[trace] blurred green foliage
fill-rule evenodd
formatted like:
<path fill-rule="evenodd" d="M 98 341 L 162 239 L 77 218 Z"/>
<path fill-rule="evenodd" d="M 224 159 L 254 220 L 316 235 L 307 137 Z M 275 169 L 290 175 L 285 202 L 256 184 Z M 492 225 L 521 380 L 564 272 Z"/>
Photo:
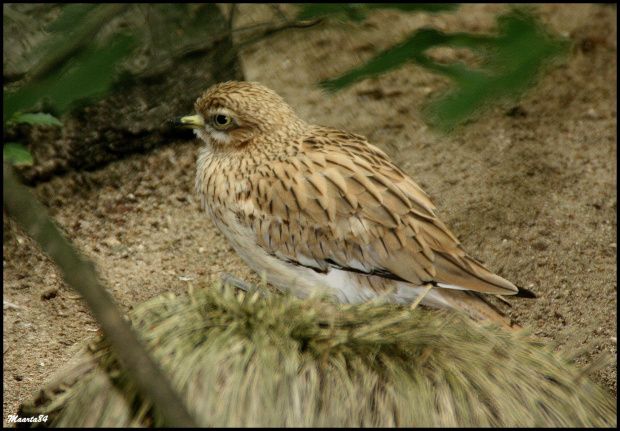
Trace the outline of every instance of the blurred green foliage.
<path fill-rule="evenodd" d="M 347 72 L 341 76 L 322 82 L 321 86 L 330 91 L 337 91 L 365 78 L 382 74 L 401 66 L 410 61 L 452 80 L 454 84 L 450 90 L 426 104 L 425 112 L 429 121 L 443 130 L 450 130 L 469 119 L 482 108 L 502 100 L 514 100 L 528 88 L 534 84 L 535 80 L 550 62 L 568 51 L 568 42 L 548 32 L 534 16 L 523 9 L 513 9 L 497 19 L 497 33 L 490 35 L 463 33 L 445 33 L 436 29 L 424 28 L 414 32 L 401 43 L 380 53 L 362 65 Z M 482 58 L 481 68 L 471 68 L 460 62 L 442 64 L 432 59 L 428 54 L 429 49 L 445 46 L 471 50 Z M 357 6 L 340 5 L 336 6 L 306 5 L 297 17 L 317 16 L 321 13 L 329 16 L 336 11 L 342 15 L 349 6 L 358 14 Z M 381 7 L 391 7 L 388 5 L 365 5 L 366 10 Z"/>
<path fill-rule="evenodd" d="M 29 151 L 22 145 L 18 143 L 10 142 L 3 145 L 3 159 L 11 161 L 13 165 L 22 166 L 33 165 L 33 158 Z"/>
<path fill-rule="evenodd" d="M 109 90 L 115 79 L 114 71 L 117 63 L 131 52 L 134 38 L 122 33 L 96 42 L 93 38 L 112 18 L 125 10 L 127 5 L 68 4 L 64 6 L 59 16 L 49 24 L 45 30 L 48 34 L 44 42 L 34 48 L 21 62 L 28 70 L 26 76 L 9 90 L 5 88 L 3 100 L 3 124 L 18 123 L 47 126 L 63 126 L 62 122 L 48 113 L 24 113 L 30 110 L 43 108 L 40 102 L 45 101 L 45 108 L 59 116 L 77 101 L 102 95 Z M 3 145 L 3 158 L 11 161 L 17 165 L 33 164 L 33 158 L 27 149 L 18 143 L 10 142 Z"/>
<path fill-rule="evenodd" d="M 8 121 L 10 123 L 24 123 L 32 125 L 55 126 L 63 127 L 63 123 L 55 117 L 50 114 L 46 113 L 39 112 L 37 113 L 17 113 L 12 116 Z"/>
<path fill-rule="evenodd" d="M 202 49 L 224 33 L 221 20 L 214 19 L 213 5 L 171 4 L 67 4 L 62 6 L 59 15 L 45 27 L 46 37 L 21 59 L 10 59 L 16 63 L 15 69 L 27 71 L 24 77 L 4 92 L 4 124 L 14 113 L 37 109 L 42 101 L 44 108 L 58 117 L 80 101 L 98 99 L 107 93 L 122 73 L 144 76 L 158 72 L 169 65 L 177 57 L 196 49 Z"/>
<path fill-rule="evenodd" d="M 46 36 L 21 58 L 10 58 L 13 74 L 21 79 L 5 86 L 3 101 L 3 122 L 4 128 L 11 123 L 24 123 L 40 125 L 63 125 L 60 121 L 48 114 L 26 114 L 30 111 L 48 111 L 59 117 L 72 108 L 98 99 L 110 92 L 120 76 L 156 73 L 169 65 L 178 56 L 210 43 L 214 36 L 221 34 L 221 23 L 213 18 L 213 5 L 170 4 L 136 5 L 126 4 L 66 4 L 59 6 L 58 16 L 41 29 Z M 8 148 L 4 145 L 4 157 L 21 164 L 33 162 L 28 150 L 12 142 Z M 5 28 L 17 29 L 23 20 L 20 15 L 31 13 L 32 9 L 22 12 L 15 8 L 4 17 Z M 23 36 L 27 43 L 32 31 L 26 30 Z"/>
<path fill-rule="evenodd" d="M 18 111 L 26 110 L 35 105 L 43 98 L 48 102 L 51 110 L 59 114 L 64 113 L 75 101 L 102 95 L 109 89 L 114 81 L 115 76 L 113 72 L 117 62 L 130 53 L 132 38 L 121 34 L 115 36 L 103 46 L 96 45 L 87 47 L 64 64 L 38 79 L 30 81 L 12 93 L 4 96 L 4 119 Z"/>
<path fill-rule="evenodd" d="M 32 125 L 53 126 L 64 127 L 63 123 L 55 117 L 46 113 L 38 112 L 40 113 L 25 113 L 27 114 L 17 113 L 13 114 L 7 123 L 23 123 Z M 8 142 L 3 145 L 3 159 L 11 161 L 15 165 L 20 166 L 33 164 L 33 158 L 27 148 L 18 143 L 12 142 Z"/>
<path fill-rule="evenodd" d="M 58 115 L 64 113 L 75 101 L 102 95 L 110 88 L 115 78 L 114 72 L 117 63 L 129 54 L 133 47 L 134 37 L 124 33 L 119 33 L 100 40 L 93 39 L 94 35 L 109 22 L 111 18 L 122 12 L 126 6 L 110 5 L 72 4 L 63 7 L 59 17 L 50 23 L 46 29 L 49 34 L 45 42 L 33 49 L 23 61 L 34 61 L 34 66 L 14 91 L 5 91 L 3 105 L 4 110 L 3 119 L 4 123 L 16 113 L 30 110 L 42 100 L 46 100 L 49 110 Z"/>

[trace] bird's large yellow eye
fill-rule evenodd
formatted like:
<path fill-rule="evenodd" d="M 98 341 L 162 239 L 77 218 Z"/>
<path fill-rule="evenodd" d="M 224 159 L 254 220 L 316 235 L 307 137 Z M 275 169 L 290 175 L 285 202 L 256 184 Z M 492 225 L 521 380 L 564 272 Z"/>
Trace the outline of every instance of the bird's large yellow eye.
<path fill-rule="evenodd" d="M 219 129 L 223 129 L 228 127 L 232 122 L 232 118 L 230 116 L 223 114 L 217 114 L 212 117 L 212 122 L 215 127 Z"/>

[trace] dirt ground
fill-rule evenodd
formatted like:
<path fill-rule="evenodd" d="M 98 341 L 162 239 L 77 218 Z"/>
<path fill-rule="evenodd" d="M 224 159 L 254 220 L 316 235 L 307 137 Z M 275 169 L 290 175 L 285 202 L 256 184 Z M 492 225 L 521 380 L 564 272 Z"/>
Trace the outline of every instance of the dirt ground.
<path fill-rule="evenodd" d="M 513 299 L 509 314 L 539 337 L 558 341 L 565 348 L 574 349 L 588 345 L 583 364 L 604 354 L 617 358 L 617 196 L 616 192 L 617 62 L 617 23 L 615 6 L 573 4 L 540 6 L 540 17 L 553 31 L 574 40 L 573 50 L 563 65 L 550 72 L 517 104 L 496 108 L 447 136 L 427 128 L 419 112 L 428 95 L 444 89 L 448 82 L 413 65 L 359 83 L 331 97 L 324 94 L 314 85 L 320 80 L 340 74 L 421 26 L 429 25 L 447 31 L 488 31 L 505 5 L 465 5 L 455 13 L 432 15 L 381 11 L 361 25 L 332 21 L 310 29 L 285 31 L 248 46 L 240 54 L 247 81 L 259 81 L 277 91 L 307 121 L 363 134 L 384 150 L 425 189 L 437 207 L 437 212 L 463 243 L 464 248 L 502 276 L 537 293 L 538 300 Z M 111 164 L 94 172 L 71 173 L 36 186 L 33 190 L 48 207 L 62 229 L 97 266 L 103 279 L 123 311 L 164 292 L 184 295 L 190 278 L 195 287 L 206 288 L 224 272 L 255 282 L 259 281 L 201 211 L 193 187 L 198 143 L 189 135 L 168 147 Z M 62 283 L 58 271 L 32 241 L 4 216 L 3 234 L 4 330 L 3 342 L 4 424 L 22 400 L 30 397 L 71 355 L 72 347 L 94 334 L 98 327 L 79 297 Z M 239 6 L 237 27 L 259 22 L 271 13 L 264 5 Z M 617 375 L 615 364 L 593 375 L 593 379 L 616 395 Z"/>

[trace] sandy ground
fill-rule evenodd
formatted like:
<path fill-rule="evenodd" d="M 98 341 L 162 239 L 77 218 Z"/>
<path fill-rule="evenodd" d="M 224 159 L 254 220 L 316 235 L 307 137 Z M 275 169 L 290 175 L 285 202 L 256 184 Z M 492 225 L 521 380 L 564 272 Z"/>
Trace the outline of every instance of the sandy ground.
<path fill-rule="evenodd" d="M 615 7 L 600 5 L 552 5 L 539 8 L 541 18 L 552 30 L 576 41 L 568 60 L 550 73 L 517 104 L 493 109 L 478 120 L 446 136 L 427 128 L 419 112 L 428 95 L 444 88 L 448 82 L 411 65 L 377 78 L 365 80 L 334 96 L 326 96 L 315 87 L 316 82 L 343 72 L 425 24 L 448 31 L 489 31 L 504 5 L 468 5 L 453 14 L 428 15 L 379 12 L 361 26 L 331 22 L 309 29 L 282 32 L 245 48 L 240 54 L 247 80 L 260 81 L 280 93 L 305 120 L 365 135 L 419 182 L 437 206 L 437 213 L 462 241 L 464 248 L 504 277 L 539 294 L 537 300 L 511 300 L 510 314 L 540 337 L 555 340 L 571 350 L 588 344 L 583 364 L 602 354 L 617 356 L 616 210 L 617 26 Z M 104 281 L 123 310 L 166 291 L 184 295 L 190 278 L 196 288 L 206 288 L 224 272 L 252 281 L 259 281 L 200 210 L 193 188 L 198 143 L 188 134 L 167 148 L 129 158 L 93 172 L 71 173 L 36 186 L 33 190 L 48 207 L 62 229 L 97 266 Z M 4 216 L 3 235 L 3 274 L 5 307 L 3 315 L 4 420 L 71 356 L 71 347 L 91 336 L 99 328 L 78 296 L 63 284 L 56 269 L 28 237 Z M 268 6 L 246 5 L 240 8 L 237 25 L 247 25 L 269 16 Z M 594 375 L 594 380 L 616 394 L 616 368 L 612 365 Z"/>

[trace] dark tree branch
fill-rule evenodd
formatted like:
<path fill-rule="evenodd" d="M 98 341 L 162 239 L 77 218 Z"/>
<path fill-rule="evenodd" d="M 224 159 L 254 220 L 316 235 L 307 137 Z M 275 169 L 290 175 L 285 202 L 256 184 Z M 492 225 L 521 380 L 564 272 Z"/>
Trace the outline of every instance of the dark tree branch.
<path fill-rule="evenodd" d="M 82 258 L 75 249 L 54 224 L 44 207 L 36 201 L 28 189 L 19 183 L 12 171 L 12 166 L 4 161 L 3 184 L 3 199 L 4 209 L 18 224 L 26 232 L 38 242 L 51 259 L 61 270 L 66 283 L 82 295 L 97 320 L 110 340 L 117 354 L 135 380 L 145 398 L 151 400 L 167 426 L 182 427 L 195 427 L 196 425 L 160 370 L 155 364 L 125 320 L 108 292 L 99 282 L 93 262 Z"/>

